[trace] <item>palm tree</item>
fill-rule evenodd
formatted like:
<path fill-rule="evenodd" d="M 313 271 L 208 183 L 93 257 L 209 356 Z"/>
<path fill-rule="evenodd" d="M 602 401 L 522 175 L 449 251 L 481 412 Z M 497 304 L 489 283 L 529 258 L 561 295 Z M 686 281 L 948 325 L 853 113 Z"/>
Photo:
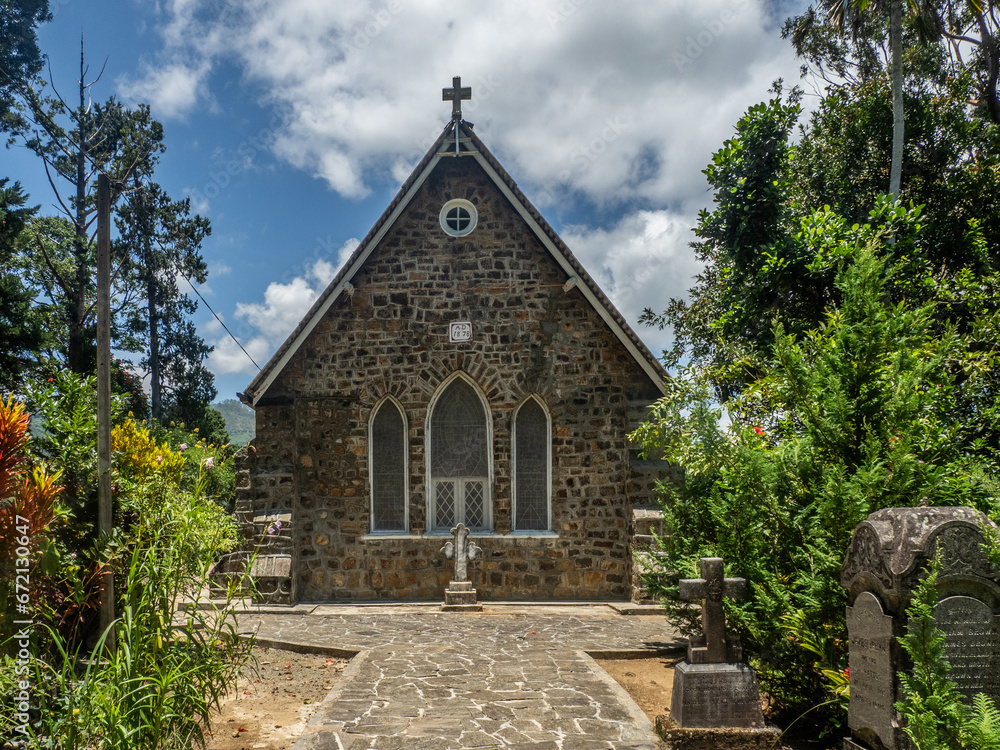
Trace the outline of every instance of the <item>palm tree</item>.
<path fill-rule="evenodd" d="M 890 170 L 889 193 L 894 199 L 898 197 L 901 180 L 902 155 L 904 140 L 904 118 L 902 92 L 902 22 L 904 7 L 910 12 L 918 10 L 916 0 L 824 0 L 823 5 L 831 22 L 843 30 L 850 25 L 856 29 L 861 16 L 866 13 L 879 14 L 888 13 L 889 19 L 890 73 L 891 79 L 893 117 L 893 127 L 892 150 Z"/>

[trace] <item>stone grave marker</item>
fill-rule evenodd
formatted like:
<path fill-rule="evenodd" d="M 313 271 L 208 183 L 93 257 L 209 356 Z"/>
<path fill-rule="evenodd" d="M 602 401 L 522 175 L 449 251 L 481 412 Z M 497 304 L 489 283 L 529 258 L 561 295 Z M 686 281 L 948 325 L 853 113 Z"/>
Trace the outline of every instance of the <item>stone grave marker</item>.
<path fill-rule="evenodd" d="M 688 659 L 677 664 L 674 669 L 671 715 L 673 721 L 679 728 L 764 728 L 764 723 L 756 677 L 751 667 L 733 658 L 735 650 L 726 647 L 736 639 L 726 634 L 722 603 L 724 596 L 742 596 L 745 590 L 745 579 L 723 577 L 723 558 L 702 558 L 700 562 L 701 578 L 680 580 L 680 596 L 685 599 L 701 599 L 704 636 L 689 641 Z"/>
<path fill-rule="evenodd" d="M 945 634 L 945 658 L 950 666 L 948 678 L 956 683 L 957 688 L 970 702 L 977 692 L 993 697 L 995 703 L 1000 695 L 1000 616 L 995 615 L 990 607 L 979 599 L 968 596 L 951 596 L 943 599 L 936 605 L 934 613 L 937 625 Z"/>
<path fill-rule="evenodd" d="M 445 592 L 445 604 L 441 606 L 443 611 L 482 611 L 482 605 L 477 602 L 477 592 L 468 579 L 468 562 L 475 559 L 480 552 L 480 548 L 473 542 L 469 541 L 469 530 L 462 522 L 451 530 L 454 540 L 446 543 L 440 551 L 448 559 L 454 559 L 455 564 L 453 578 Z"/>
<path fill-rule="evenodd" d="M 893 634 L 893 618 L 884 614 L 879 599 L 870 592 L 860 593 L 853 606 L 847 608 L 847 627 L 849 632 L 851 701 L 849 705 L 849 725 L 869 728 L 887 748 L 895 741 L 895 726 L 893 722 L 893 709 L 895 678 L 890 657 Z"/>
<path fill-rule="evenodd" d="M 851 700 L 848 713 L 849 736 L 844 743 L 846 749 L 899 750 L 910 747 L 894 704 L 903 697 L 897 673 L 909 666 L 908 658 L 898 642 L 908 626 L 906 611 L 913 593 L 937 553 L 942 556 L 938 582 L 939 601 L 935 609 L 935 620 L 946 636 L 945 655 L 951 665 L 949 676 L 968 700 L 977 692 L 984 692 L 1000 706 L 1000 572 L 992 566 L 985 551 L 983 529 L 992 525 L 986 516 L 969 507 L 888 508 L 872 514 L 855 530 L 840 573 L 851 604 L 847 609 L 851 676 Z"/>

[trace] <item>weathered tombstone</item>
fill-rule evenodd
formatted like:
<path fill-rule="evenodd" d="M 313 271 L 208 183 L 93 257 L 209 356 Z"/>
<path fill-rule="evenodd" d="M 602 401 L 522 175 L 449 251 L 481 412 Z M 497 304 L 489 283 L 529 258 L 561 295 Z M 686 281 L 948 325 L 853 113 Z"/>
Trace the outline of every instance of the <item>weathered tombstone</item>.
<path fill-rule="evenodd" d="M 1000 706 L 1000 576 L 1000 572 L 991 565 L 984 549 L 983 527 L 992 525 L 986 516 L 968 507 L 889 508 L 872 514 L 855 531 L 841 570 L 841 583 L 848 591 L 847 623 L 849 636 L 851 691 L 848 719 L 851 736 L 844 741 L 847 749 L 895 750 L 910 747 L 894 705 L 902 696 L 897 673 L 910 665 L 897 639 L 906 633 L 907 610 L 914 590 L 938 552 L 942 555 L 938 579 L 939 602 L 935 609 L 935 620 L 946 636 L 945 655 L 951 666 L 949 677 L 969 700 L 976 692 L 984 692 Z"/>
<path fill-rule="evenodd" d="M 455 563 L 453 578 L 445 592 L 445 604 L 441 606 L 443 611 L 482 611 L 482 605 L 477 602 L 477 593 L 468 579 L 468 562 L 475 559 L 480 552 L 480 548 L 468 539 L 469 535 L 469 530 L 464 524 L 460 523 L 451 530 L 455 541 L 446 543 L 441 549 L 441 553 L 448 559 L 454 559 Z"/>
<path fill-rule="evenodd" d="M 746 584 L 743 578 L 723 578 L 723 560 L 719 558 L 701 558 L 701 579 L 680 580 L 680 594 L 683 599 L 701 599 L 703 636 L 690 639 L 687 660 L 677 663 L 674 669 L 671 715 L 673 722 L 681 728 L 764 728 L 759 691 L 755 674 L 749 665 L 740 662 L 741 654 L 735 638 L 727 636 L 722 601 L 725 596 L 743 596 Z"/>

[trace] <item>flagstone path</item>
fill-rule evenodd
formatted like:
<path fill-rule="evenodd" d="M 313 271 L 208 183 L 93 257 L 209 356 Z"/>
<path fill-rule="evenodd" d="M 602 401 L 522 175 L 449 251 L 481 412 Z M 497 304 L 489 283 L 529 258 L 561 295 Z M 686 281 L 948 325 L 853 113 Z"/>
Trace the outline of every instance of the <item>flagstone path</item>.
<path fill-rule="evenodd" d="M 679 649 L 682 643 L 662 615 L 624 615 L 610 605 L 486 605 L 482 613 L 443 613 L 434 605 L 393 606 L 307 605 L 251 611 L 239 615 L 240 632 L 256 631 L 259 643 L 302 649 L 339 650 L 344 656 L 356 653 L 339 682 L 320 705 L 293 750 L 463 750 L 467 748 L 512 748 L 518 750 L 653 750 L 662 747 L 649 720 L 617 683 L 598 667 L 588 653 L 604 657 L 644 650 Z"/>

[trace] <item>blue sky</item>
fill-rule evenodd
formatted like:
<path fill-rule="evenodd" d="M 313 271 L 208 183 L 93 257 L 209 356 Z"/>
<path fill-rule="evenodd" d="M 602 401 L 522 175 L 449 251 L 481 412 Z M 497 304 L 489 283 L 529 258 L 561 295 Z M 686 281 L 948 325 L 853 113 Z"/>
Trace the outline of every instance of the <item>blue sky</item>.
<path fill-rule="evenodd" d="M 75 89 L 82 32 L 92 78 L 108 60 L 93 97 L 148 102 L 164 127 L 167 148 L 156 177 L 173 198 L 190 196 L 196 210 L 212 220 L 213 234 L 202 247 L 211 274 L 201 292 L 261 367 L 291 330 L 381 212 L 450 117 L 450 104 L 441 101 L 441 91 L 458 74 L 474 93 L 463 109 L 479 134 L 654 352 L 669 345 L 669 334 L 637 325 L 643 307 L 662 310 L 671 296 L 683 296 L 699 268 L 688 245 L 699 209 L 709 207 L 711 196 L 701 171 L 747 107 L 766 98 L 774 78 L 797 84 L 799 63 L 778 33 L 783 19 L 805 3 L 758 0 L 512 0 L 494 3 L 429 0 L 50 0 L 54 19 L 40 29 L 40 45 L 50 59 L 54 80 L 64 95 Z M 233 398 L 257 370 L 202 306 L 194 316 L 202 336 L 217 348 L 209 359 L 221 399 Z M 45 212 L 56 212 L 40 163 L 17 147 L 4 152 L 0 174 L 19 180 Z"/>

